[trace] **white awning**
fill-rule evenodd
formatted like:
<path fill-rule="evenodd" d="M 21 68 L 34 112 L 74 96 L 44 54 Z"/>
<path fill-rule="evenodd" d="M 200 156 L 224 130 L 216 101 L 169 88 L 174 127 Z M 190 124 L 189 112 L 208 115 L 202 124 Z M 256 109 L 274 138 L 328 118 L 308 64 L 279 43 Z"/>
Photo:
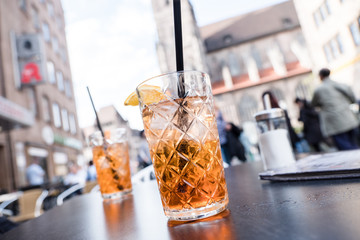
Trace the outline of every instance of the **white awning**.
<path fill-rule="evenodd" d="M 43 157 L 44 158 L 48 156 L 48 151 L 44 149 L 40 148 L 33 147 L 29 147 L 28 150 L 28 154 L 31 156 L 39 157 Z"/>
<path fill-rule="evenodd" d="M 34 116 L 30 111 L 23 107 L 5 98 L 0 96 L 0 119 L 4 119 L 12 123 L 21 124 L 19 125 L 27 126 L 31 126 L 34 124 L 35 120 Z"/>

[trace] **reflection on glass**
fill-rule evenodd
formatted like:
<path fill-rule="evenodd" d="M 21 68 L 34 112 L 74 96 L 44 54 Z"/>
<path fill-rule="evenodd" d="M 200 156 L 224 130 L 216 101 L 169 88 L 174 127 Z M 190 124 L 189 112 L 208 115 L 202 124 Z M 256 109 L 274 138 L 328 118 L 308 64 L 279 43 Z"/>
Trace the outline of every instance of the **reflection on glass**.
<path fill-rule="evenodd" d="M 230 239 L 236 239 L 235 226 L 229 210 L 226 210 L 221 213 L 211 217 L 204 219 L 197 220 L 188 222 L 178 221 L 168 221 L 168 229 L 172 239 L 179 239 L 183 238 L 184 234 L 191 236 L 192 239 L 205 239 L 209 240 Z"/>
<path fill-rule="evenodd" d="M 108 234 L 129 231 L 129 226 L 137 227 L 134 221 L 134 214 L 129 214 L 129 208 L 130 212 L 134 207 L 134 203 L 132 193 L 123 198 L 119 199 L 115 199 L 103 201 L 103 211 L 104 213 L 107 232 Z M 126 224 L 120 220 L 126 219 Z M 110 238 L 112 236 L 107 236 Z"/>

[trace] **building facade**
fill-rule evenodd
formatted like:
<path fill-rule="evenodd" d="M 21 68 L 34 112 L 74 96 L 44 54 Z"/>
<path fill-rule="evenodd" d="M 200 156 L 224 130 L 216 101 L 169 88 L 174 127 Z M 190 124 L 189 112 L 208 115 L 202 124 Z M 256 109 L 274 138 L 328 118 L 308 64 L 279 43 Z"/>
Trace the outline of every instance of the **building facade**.
<path fill-rule="evenodd" d="M 183 24 L 184 38 L 198 38 L 197 42 L 201 42 L 204 47 L 205 61 L 202 65 L 206 65 L 211 78 L 215 103 L 221 110 L 226 120 L 241 126 L 247 123 L 254 123 L 253 115 L 263 109 L 262 102 L 262 93 L 266 91 L 271 90 L 279 100 L 281 107 L 287 108 L 291 118 L 296 122 L 298 115 L 298 110 L 294 103 L 295 97 L 309 98 L 311 91 L 312 74 L 311 70 L 312 63 L 307 50 L 293 2 L 289 1 L 228 19 L 200 28 L 200 36 L 195 32 L 186 29 L 197 29 L 196 21 L 193 14 L 186 14 L 186 10 L 192 12 L 191 4 L 187 1 L 183 1 L 187 7 L 183 11 Z M 153 8 L 158 30 L 159 41 L 174 45 L 173 35 L 169 30 L 173 28 L 172 21 L 172 8 L 164 8 L 165 0 L 154 0 L 152 5 L 157 7 L 163 4 L 162 11 L 157 8 Z M 198 56 L 203 53 L 198 53 L 184 44 L 184 56 L 185 67 L 188 60 L 186 54 Z M 161 34 L 161 29 L 167 29 L 168 35 Z M 164 61 L 159 53 L 160 66 Z M 165 21 L 165 14 L 161 11 L 169 12 Z M 194 68 L 201 71 L 201 68 Z"/>
<path fill-rule="evenodd" d="M 157 55 L 161 72 L 166 73 L 176 71 L 174 30 L 173 9 L 172 1 L 166 0 L 152 0 L 152 5 L 158 36 L 158 40 L 156 44 Z M 205 50 L 200 34 L 200 30 L 196 23 L 193 9 L 191 5 L 188 1 L 182 1 L 181 5 L 182 15 L 183 48 L 184 60 L 184 69 L 189 70 L 197 70 L 205 72 L 208 72 L 206 61 Z"/>
<path fill-rule="evenodd" d="M 304 97 L 310 94 L 310 87 L 309 83 L 311 62 L 309 58 L 301 30 L 292 1 L 282 3 L 202 27 L 201 31 L 207 51 L 208 64 L 213 83 L 213 91 L 217 105 L 221 108 L 227 120 L 239 125 L 253 121 L 253 115 L 263 109 L 262 98 L 262 93 L 266 91 L 272 91 L 279 101 L 281 107 L 288 109 L 291 119 L 297 119 L 298 110 L 294 105 L 295 96 Z"/>
<path fill-rule="evenodd" d="M 64 15 L 60 0 L 26 0 L 14 1 L 0 0 L 0 7 L 0 47 L 1 57 L 0 92 L 2 97 L 16 104 L 30 113 L 29 118 L 34 120 L 29 124 L 12 124 L 13 127 L 6 128 L 7 123 L 0 122 L 2 129 L 0 136 L 0 188 L 10 191 L 27 185 L 25 170 L 34 157 L 40 158 L 42 166 L 46 173 L 46 180 L 53 181 L 58 177 L 67 173 L 67 162 L 72 161 L 80 161 L 82 154 L 82 140 L 78 125 L 71 74 L 66 44 Z M 0 116 L 0 118 L 6 119 L 6 116 Z"/>
<path fill-rule="evenodd" d="M 321 68 L 326 67 L 332 71 L 331 77 L 335 80 L 352 86 L 357 97 L 360 98 L 360 80 L 359 82 L 360 69 L 360 1 L 354 0 L 320 0 L 308 1 L 294 0 L 295 6 L 306 42 L 312 59 L 314 64 L 312 69 L 316 74 Z"/>

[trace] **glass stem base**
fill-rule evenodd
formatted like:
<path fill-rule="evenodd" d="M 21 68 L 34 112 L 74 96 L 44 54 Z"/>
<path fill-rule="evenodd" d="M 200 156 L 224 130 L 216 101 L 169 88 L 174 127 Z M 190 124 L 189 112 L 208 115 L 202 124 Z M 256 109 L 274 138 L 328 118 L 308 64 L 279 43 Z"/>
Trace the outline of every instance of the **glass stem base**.
<path fill-rule="evenodd" d="M 130 193 L 131 193 L 132 190 L 130 189 L 122 191 L 121 192 L 117 192 L 109 194 L 102 194 L 102 198 L 106 200 L 109 199 L 114 199 L 121 198 Z"/>
<path fill-rule="evenodd" d="M 169 219 L 169 220 L 184 221 L 189 221 L 201 219 L 209 217 L 217 214 L 225 210 L 227 206 L 228 202 L 228 199 L 225 199 L 225 200 L 214 203 L 205 207 L 195 209 L 179 210 L 164 210 L 165 214 Z"/>

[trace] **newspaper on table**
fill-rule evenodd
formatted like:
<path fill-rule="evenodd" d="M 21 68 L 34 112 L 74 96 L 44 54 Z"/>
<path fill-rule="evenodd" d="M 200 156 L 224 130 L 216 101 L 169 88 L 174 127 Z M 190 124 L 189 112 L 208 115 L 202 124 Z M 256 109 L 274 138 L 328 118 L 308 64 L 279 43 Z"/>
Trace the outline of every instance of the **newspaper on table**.
<path fill-rule="evenodd" d="M 339 179 L 360 177 L 360 150 L 352 150 L 350 151 L 345 151 L 313 155 L 301 159 L 291 165 L 284 167 L 259 173 L 260 180 L 283 181 L 315 180 L 324 179 Z"/>

